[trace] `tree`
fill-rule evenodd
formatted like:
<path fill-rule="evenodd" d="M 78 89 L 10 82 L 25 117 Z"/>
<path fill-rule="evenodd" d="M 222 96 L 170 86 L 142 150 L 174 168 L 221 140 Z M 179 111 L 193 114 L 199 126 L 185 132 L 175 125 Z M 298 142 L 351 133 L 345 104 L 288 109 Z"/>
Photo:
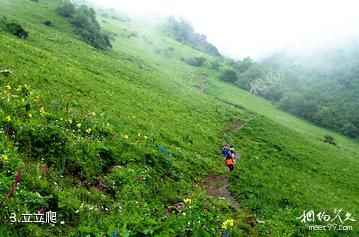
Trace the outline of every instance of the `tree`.
<path fill-rule="evenodd" d="M 289 93 L 285 93 L 283 97 L 280 101 L 279 103 L 279 107 L 284 110 L 296 115 L 303 116 L 305 113 L 305 100 L 303 95 L 299 93 L 295 92 L 287 92 Z"/>
<path fill-rule="evenodd" d="M 206 35 L 196 33 L 191 23 L 183 18 L 177 19 L 174 17 L 168 17 L 165 25 L 165 29 L 169 36 L 182 43 L 190 46 L 196 49 L 207 53 L 213 56 L 219 57 L 221 56 L 217 48 L 213 45 L 207 41 Z"/>
<path fill-rule="evenodd" d="M 228 82 L 234 83 L 238 78 L 237 79 L 237 74 L 234 70 L 228 69 L 224 71 L 220 77 L 221 80 Z"/>
<path fill-rule="evenodd" d="M 94 10 L 84 5 L 76 8 L 71 2 L 65 1 L 62 6 L 58 8 L 59 14 L 65 16 L 69 18 L 71 23 L 75 29 L 75 33 L 79 35 L 82 39 L 82 40 L 96 48 L 101 49 L 108 49 L 112 47 L 109 36 L 101 32 L 101 28 L 96 18 L 96 14 Z"/>
<path fill-rule="evenodd" d="M 67 17 L 71 17 L 75 14 L 76 10 L 74 5 L 68 0 L 64 0 L 62 4 L 57 9 L 57 13 L 62 16 Z"/>

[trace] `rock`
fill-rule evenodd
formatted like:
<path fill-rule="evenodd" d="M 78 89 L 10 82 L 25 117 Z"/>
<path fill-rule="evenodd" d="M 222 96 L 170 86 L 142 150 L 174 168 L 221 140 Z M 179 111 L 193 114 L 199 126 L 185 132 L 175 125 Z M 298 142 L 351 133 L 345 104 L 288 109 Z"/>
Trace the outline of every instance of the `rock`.
<path fill-rule="evenodd" d="M 0 75 L 3 75 L 7 77 L 8 76 L 13 73 L 11 72 L 13 71 L 11 71 L 7 69 L 3 69 L 1 70 L 0 71 Z"/>

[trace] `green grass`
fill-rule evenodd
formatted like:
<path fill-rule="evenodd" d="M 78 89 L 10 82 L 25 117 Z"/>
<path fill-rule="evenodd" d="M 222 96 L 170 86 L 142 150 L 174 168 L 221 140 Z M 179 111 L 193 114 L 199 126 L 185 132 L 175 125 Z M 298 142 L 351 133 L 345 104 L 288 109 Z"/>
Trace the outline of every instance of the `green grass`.
<path fill-rule="evenodd" d="M 358 143 L 314 126 L 278 110 L 266 101 L 218 80 L 219 71 L 213 71 L 208 64 L 216 59 L 170 39 L 156 27 L 136 19 L 121 21 L 110 18 L 98 17 L 105 31 L 116 33 L 112 51 L 99 51 L 81 41 L 73 32 L 67 20 L 55 14 L 54 10 L 60 1 L 41 0 L 39 4 L 28 0 L 0 1 L 3 10 L 0 16 L 20 24 L 29 32 L 28 40 L 21 40 L 12 35 L 0 32 L 0 69 L 9 69 L 14 73 L 8 77 L 0 76 L 1 97 L 0 122 L 2 129 L 0 135 L 0 216 L 4 221 L 0 226 L 0 236 L 111 236 L 114 230 L 119 236 L 207 236 L 219 236 L 222 222 L 234 218 L 235 224 L 231 230 L 234 236 L 266 236 L 271 229 L 274 236 L 307 236 L 311 234 L 296 219 L 304 210 L 313 209 L 317 211 L 339 208 L 352 212 L 358 219 L 358 177 L 356 173 L 358 166 Z M 239 210 L 232 210 L 228 202 L 207 196 L 202 179 L 209 173 L 226 173 L 219 154 L 224 132 L 236 121 L 246 121 L 244 128 L 224 137 L 238 148 L 242 155 L 238 168 L 230 177 L 231 190 L 244 206 Z M 58 221 L 65 220 L 65 225 L 10 224 L 9 217 L 13 212 L 19 215 L 26 212 L 35 213 L 42 207 L 58 212 Z M 192 200 L 180 214 L 164 215 L 165 211 L 187 198 Z M 205 57 L 207 61 L 205 67 L 192 67 L 180 60 L 197 56 Z M 22 171 L 21 184 L 11 199 L 6 197 L 20 167 Z M 322 136 L 332 134 L 340 148 L 322 142 Z M 253 228 L 245 220 L 251 214 L 264 221 Z M 199 83 L 207 77 L 205 94 L 200 92 Z M 105 184 L 102 191 L 96 190 L 100 180 Z M 54 23 L 50 28 L 42 23 L 48 19 Z M 45 164 L 49 166 L 49 172 L 46 176 L 42 170 Z M 129 32 L 136 32 L 138 36 L 128 37 Z M 163 155 L 160 148 L 167 150 Z"/>

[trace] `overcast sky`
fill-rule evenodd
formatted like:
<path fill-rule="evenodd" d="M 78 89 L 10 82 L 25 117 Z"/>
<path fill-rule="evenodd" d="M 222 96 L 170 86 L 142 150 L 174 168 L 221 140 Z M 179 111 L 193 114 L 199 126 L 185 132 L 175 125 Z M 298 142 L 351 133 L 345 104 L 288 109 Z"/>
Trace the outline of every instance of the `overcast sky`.
<path fill-rule="evenodd" d="M 191 21 L 196 31 L 207 35 L 209 41 L 217 46 L 222 53 L 228 56 L 239 58 L 250 56 L 257 59 L 281 49 L 289 49 L 293 51 L 308 51 L 314 48 L 326 48 L 348 40 L 359 40 L 359 1 L 353 0 L 91 0 L 102 6 L 117 8 L 132 14 L 143 15 L 149 15 L 154 14 L 183 16 Z"/>

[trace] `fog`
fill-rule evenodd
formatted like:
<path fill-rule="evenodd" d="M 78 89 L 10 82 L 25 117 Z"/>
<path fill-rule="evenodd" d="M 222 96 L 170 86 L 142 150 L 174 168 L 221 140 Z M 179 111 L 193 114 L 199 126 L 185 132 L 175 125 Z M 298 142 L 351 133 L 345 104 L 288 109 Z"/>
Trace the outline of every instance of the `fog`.
<path fill-rule="evenodd" d="M 171 15 L 182 16 L 191 21 L 196 31 L 207 35 L 208 41 L 214 44 L 225 55 L 236 58 L 242 58 L 248 56 L 258 59 L 280 50 L 286 50 L 292 52 L 309 52 L 315 49 L 322 49 L 334 47 L 338 44 L 342 45 L 349 42 L 356 42 L 359 38 L 359 15 L 357 11 L 359 7 L 359 2 L 352 0 L 273 0 L 269 1 L 261 0 L 211 0 L 132 0 L 89 0 L 100 6 L 115 8 L 131 14 L 149 17 Z"/>

